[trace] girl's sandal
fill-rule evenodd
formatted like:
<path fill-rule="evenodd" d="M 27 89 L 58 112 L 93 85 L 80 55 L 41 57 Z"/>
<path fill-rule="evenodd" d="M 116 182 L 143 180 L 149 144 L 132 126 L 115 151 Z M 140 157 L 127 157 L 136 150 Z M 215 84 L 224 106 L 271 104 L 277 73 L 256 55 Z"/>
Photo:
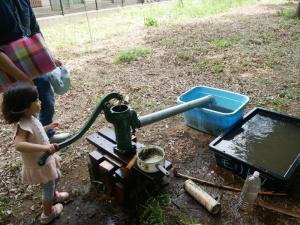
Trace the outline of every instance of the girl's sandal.
<path fill-rule="evenodd" d="M 48 224 L 52 222 L 54 220 L 59 217 L 63 209 L 63 205 L 59 203 L 58 203 L 53 206 L 52 207 L 52 213 L 48 216 L 46 216 L 43 212 L 41 215 L 41 223 L 44 224 Z"/>
<path fill-rule="evenodd" d="M 56 191 L 55 194 L 55 198 L 54 202 L 61 203 L 67 201 L 69 198 L 69 193 L 67 192 L 60 192 Z"/>

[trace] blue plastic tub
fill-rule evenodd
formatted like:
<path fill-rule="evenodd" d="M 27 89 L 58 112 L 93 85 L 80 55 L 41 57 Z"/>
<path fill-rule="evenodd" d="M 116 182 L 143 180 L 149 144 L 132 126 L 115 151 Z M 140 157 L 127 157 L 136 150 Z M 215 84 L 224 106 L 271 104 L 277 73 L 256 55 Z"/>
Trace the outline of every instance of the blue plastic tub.
<path fill-rule="evenodd" d="M 190 127 L 194 128 L 200 131 L 205 132 L 217 136 L 226 131 L 232 127 L 238 122 L 242 120 L 244 112 L 244 109 L 249 100 L 248 96 L 239 94 L 237 93 L 209 87 L 203 86 L 197 86 L 187 91 L 178 97 L 177 102 L 179 104 L 191 101 L 211 94 L 214 98 L 214 102 L 204 107 L 198 107 L 190 110 L 183 113 L 184 120 L 186 125 Z"/>

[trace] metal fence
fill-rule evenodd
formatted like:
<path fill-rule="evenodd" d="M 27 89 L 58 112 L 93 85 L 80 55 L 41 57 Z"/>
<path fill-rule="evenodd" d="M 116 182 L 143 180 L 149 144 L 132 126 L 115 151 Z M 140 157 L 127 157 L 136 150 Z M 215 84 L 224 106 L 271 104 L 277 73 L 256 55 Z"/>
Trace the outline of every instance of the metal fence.
<path fill-rule="evenodd" d="M 153 2 L 158 2 L 162 0 L 30 0 L 34 11 L 37 17 L 41 17 L 57 15 L 63 15 L 71 13 L 87 11 L 94 10 L 98 10 L 107 8 L 120 7 L 128 5 L 148 3 Z"/>

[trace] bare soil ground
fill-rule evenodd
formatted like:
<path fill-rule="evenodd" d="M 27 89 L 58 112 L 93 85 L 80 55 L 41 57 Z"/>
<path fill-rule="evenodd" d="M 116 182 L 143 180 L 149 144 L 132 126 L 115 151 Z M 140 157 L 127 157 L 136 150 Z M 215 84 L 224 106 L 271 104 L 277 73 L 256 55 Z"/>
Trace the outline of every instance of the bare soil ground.
<path fill-rule="evenodd" d="M 142 115 L 176 104 L 176 98 L 182 93 L 194 86 L 203 85 L 229 90 L 248 95 L 251 99 L 246 111 L 259 106 L 296 116 L 300 115 L 299 101 L 300 97 L 300 22 L 274 14 L 279 11 L 296 5 L 276 5 L 259 3 L 254 6 L 236 9 L 222 15 L 190 20 L 181 24 L 151 28 L 137 27 L 135 31 L 123 36 L 116 36 L 109 40 L 91 45 L 57 50 L 57 54 L 72 71 L 72 88 L 65 96 L 57 96 L 56 118 L 64 123 L 62 129 L 73 132 L 79 129 L 91 112 L 101 96 L 113 90 L 131 97 L 130 106 Z M 138 141 L 147 144 L 159 145 L 164 148 L 168 159 L 183 173 L 221 184 L 242 187 L 243 179 L 217 166 L 213 155 L 208 145 L 215 137 L 194 130 L 185 126 L 182 117 L 178 115 L 137 130 Z M 137 216 L 115 206 L 113 202 L 103 200 L 97 191 L 91 191 L 87 164 L 87 155 L 94 148 L 83 138 L 61 153 L 63 176 L 59 187 L 72 193 L 72 200 L 65 207 L 63 215 L 52 224 L 63 224 L 139 224 L 136 220 Z M 286 224 L 293 225 L 299 224 L 299 220 L 256 207 L 253 215 L 245 215 L 234 208 L 238 194 L 207 187 L 202 187 L 213 196 L 220 199 L 222 206 L 222 213 L 216 217 L 212 216 L 182 190 L 183 179 L 171 177 L 166 191 L 170 194 L 173 203 L 164 209 L 169 224 L 184 224 L 188 218 L 194 218 L 199 224 Z M 19 176 L 21 162 L 19 154 L 14 150 L 12 141 L 13 129 L 1 120 L 0 137 L 0 166 L 1 176 L 0 195 L 2 203 L 7 209 L 2 224 L 39 224 L 40 198 L 38 187 L 26 186 L 21 184 Z M 113 64 L 112 60 L 117 51 L 125 47 L 145 46 L 153 50 L 148 56 L 127 64 Z M 265 200 L 290 209 L 300 209 L 299 182 L 291 190 L 288 197 L 265 197 Z M 109 126 L 101 115 L 88 133 L 92 133 L 101 127 Z M 229 46 L 219 47 L 211 43 L 221 39 L 226 39 Z M 188 57 L 181 57 L 182 52 Z"/>

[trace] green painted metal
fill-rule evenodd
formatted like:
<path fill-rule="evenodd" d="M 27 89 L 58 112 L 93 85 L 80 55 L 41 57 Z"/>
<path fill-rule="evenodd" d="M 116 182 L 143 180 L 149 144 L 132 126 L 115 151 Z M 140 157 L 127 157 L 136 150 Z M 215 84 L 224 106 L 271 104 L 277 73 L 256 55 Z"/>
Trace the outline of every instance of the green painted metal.
<path fill-rule="evenodd" d="M 161 120 L 178 114 L 189 110 L 196 107 L 200 107 L 205 105 L 209 103 L 213 100 L 213 96 L 209 95 L 204 97 L 175 106 L 156 112 L 153 113 L 139 118 L 140 123 L 140 127 L 156 122 Z"/>
<path fill-rule="evenodd" d="M 131 110 L 127 105 L 119 105 L 112 107 L 109 111 L 105 109 L 105 116 L 108 122 L 112 123 L 114 127 L 115 131 L 117 146 L 115 150 L 116 151 L 122 154 L 133 154 L 135 153 L 135 149 L 132 145 L 131 141 L 132 135 L 132 126 L 133 128 L 135 122 L 138 121 L 137 115 L 135 111 Z"/>
<path fill-rule="evenodd" d="M 104 112 L 107 121 L 113 124 L 115 131 L 117 145 L 115 151 L 121 154 L 126 154 L 130 155 L 134 154 L 136 150 L 131 141 L 132 135 L 135 131 L 135 129 L 164 119 L 186 111 L 193 108 L 203 106 L 209 103 L 213 100 L 213 96 L 208 96 L 165 109 L 139 118 L 138 117 L 136 112 L 126 105 L 121 104 L 113 106 L 110 105 L 109 101 L 113 99 L 117 99 L 121 102 L 123 100 L 123 96 L 117 93 L 110 93 L 101 100 L 92 114 L 85 124 L 81 128 L 78 132 L 68 139 L 58 144 L 58 149 L 61 149 L 73 143 L 83 136 L 83 135 L 91 126 L 102 111 Z M 46 161 L 50 154 L 45 152 L 40 159 L 38 163 L 40 166 L 44 165 Z"/>
<path fill-rule="evenodd" d="M 115 99 L 122 101 L 123 100 L 123 96 L 117 93 L 113 92 L 108 94 L 104 97 L 100 101 L 88 120 L 87 121 L 79 130 L 79 131 L 72 136 L 66 140 L 58 144 L 58 150 L 59 150 L 73 143 L 83 136 L 85 132 L 89 129 L 96 119 L 101 112 L 110 108 L 109 103 L 110 100 Z M 38 162 L 40 166 L 44 165 L 47 159 L 50 155 L 50 153 L 46 152 L 41 157 Z"/>

